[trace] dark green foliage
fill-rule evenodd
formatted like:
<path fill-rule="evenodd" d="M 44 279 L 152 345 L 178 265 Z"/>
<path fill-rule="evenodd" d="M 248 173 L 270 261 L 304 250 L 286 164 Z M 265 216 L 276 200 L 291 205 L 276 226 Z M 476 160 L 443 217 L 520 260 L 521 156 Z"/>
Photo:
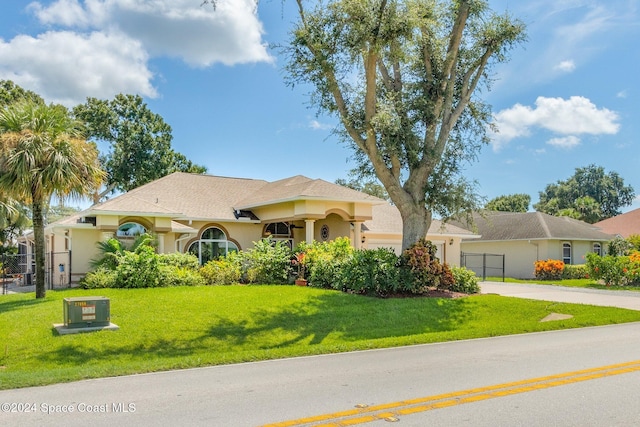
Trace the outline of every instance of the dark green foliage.
<path fill-rule="evenodd" d="M 10 80 L 0 80 L 0 108 L 21 101 L 31 101 L 40 104 L 44 104 L 44 101 L 41 96 L 32 91 L 26 90 L 16 84 Z"/>
<path fill-rule="evenodd" d="M 630 186 L 624 186 L 624 180 L 615 172 L 604 173 L 604 168 L 593 164 L 583 168 L 576 168 L 574 175 L 567 180 L 547 185 L 544 191 L 539 193 L 540 201 L 533 207 L 538 211 L 554 215 L 563 215 L 573 217 L 590 223 L 594 223 L 620 214 L 620 208 L 631 204 L 635 196 L 634 189 Z"/>
<path fill-rule="evenodd" d="M 439 260 L 436 256 L 437 248 L 433 243 L 425 239 L 421 239 L 403 252 L 400 258 L 400 264 L 401 268 L 406 269 L 409 274 L 404 283 L 405 290 L 411 293 L 424 293 L 430 288 L 435 288 L 443 290 L 449 289 L 453 283 L 454 279 L 449 268 L 446 264 L 441 264 Z"/>
<path fill-rule="evenodd" d="M 243 271 L 246 281 L 250 283 L 277 284 L 283 284 L 288 282 L 291 268 L 291 251 L 284 241 L 274 241 L 270 239 L 263 239 L 254 243 L 254 248 L 247 251 L 242 252 L 243 267 Z"/>
<path fill-rule="evenodd" d="M 168 254 L 156 254 L 154 248 L 154 238 L 148 234 L 142 234 L 136 238 L 131 248 L 125 248 L 121 242 L 114 238 L 98 243 L 101 253 L 100 257 L 92 261 L 92 265 L 96 270 L 87 274 L 81 282 L 81 286 L 88 288 L 112 287 L 119 288 L 140 288 L 166 286 L 180 286 L 201 285 L 205 284 L 204 278 L 198 274 L 199 263 L 196 257 L 191 254 L 172 253 Z"/>
<path fill-rule="evenodd" d="M 206 168 L 192 163 L 185 156 L 171 149 L 172 133 L 171 128 L 160 115 L 152 112 L 140 96 L 118 94 L 112 101 L 89 98 L 85 104 L 76 106 L 73 110 L 75 117 L 83 122 L 88 136 L 98 141 L 106 141 L 110 147 L 101 157 L 101 161 L 108 174 L 107 189 L 103 195 L 115 190 L 127 191 L 177 171 L 199 173 L 206 173 Z"/>
<path fill-rule="evenodd" d="M 400 281 L 400 270 L 398 267 L 398 257 L 392 249 L 388 248 L 379 248 L 370 250 L 359 250 L 355 251 L 342 268 L 339 275 L 339 280 L 335 283 L 340 285 L 343 291 L 369 295 L 384 296 L 395 293 L 401 288 Z"/>
<path fill-rule="evenodd" d="M 505 195 L 497 197 L 489 201 L 485 206 L 485 210 L 507 212 L 518 212 L 523 213 L 528 211 L 531 200 L 531 195 L 521 193 L 519 194 Z"/>
<path fill-rule="evenodd" d="M 118 264 L 115 270 L 117 275 L 116 278 L 115 287 L 120 288 L 138 288 L 155 287 L 164 286 L 160 279 L 160 271 L 158 257 L 153 248 L 146 246 L 141 246 L 134 252 L 126 251 L 118 257 Z"/>

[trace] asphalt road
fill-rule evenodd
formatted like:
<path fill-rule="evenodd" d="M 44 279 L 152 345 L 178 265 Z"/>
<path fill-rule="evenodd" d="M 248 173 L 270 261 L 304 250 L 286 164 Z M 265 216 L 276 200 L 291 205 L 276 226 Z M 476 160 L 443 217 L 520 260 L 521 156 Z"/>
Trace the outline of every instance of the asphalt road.
<path fill-rule="evenodd" d="M 640 406 L 637 401 L 640 390 L 640 323 L 628 324 L 380 350 L 242 364 L 103 379 L 0 392 L 0 425 L 15 426 L 257 426 L 304 418 L 311 422 L 288 425 L 317 425 L 336 421 L 336 412 L 354 411 L 359 404 L 361 413 L 399 421 L 398 426 L 518 426 L 631 426 L 640 424 Z M 418 411 L 402 401 L 428 402 L 433 395 L 446 395 L 438 401 L 453 401 L 449 407 Z M 536 390 L 530 379 L 556 375 L 588 369 L 589 378 L 573 379 L 575 375 L 537 381 L 543 386 Z M 607 371 L 598 368 L 615 364 L 627 364 Z M 511 383 L 494 391 L 485 387 Z M 382 425 L 380 419 L 360 425 Z M 389 409 L 374 411 L 378 405 L 388 405 Z M 321 422 L 321 414 L 330 418 Z"/>

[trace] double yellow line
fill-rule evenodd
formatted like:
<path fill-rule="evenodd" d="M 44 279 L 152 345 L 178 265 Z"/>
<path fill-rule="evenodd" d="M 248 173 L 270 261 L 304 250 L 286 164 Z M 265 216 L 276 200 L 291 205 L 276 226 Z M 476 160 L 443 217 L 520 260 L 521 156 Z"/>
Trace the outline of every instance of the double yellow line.
<path fill-rule="evenodd" d="M 640 360 L 570 372 L 554 375 L 495 385 L 431 396 L 372 406 L 359 405 L 354 409 L 265 425 L 262 427 L 294 427 L 303 426 L 326 427 L 351 426 L 379 420 L 398 421 L 398 417 L 452 406 L 559 386 L 611 376 L 640 371 Z"/>

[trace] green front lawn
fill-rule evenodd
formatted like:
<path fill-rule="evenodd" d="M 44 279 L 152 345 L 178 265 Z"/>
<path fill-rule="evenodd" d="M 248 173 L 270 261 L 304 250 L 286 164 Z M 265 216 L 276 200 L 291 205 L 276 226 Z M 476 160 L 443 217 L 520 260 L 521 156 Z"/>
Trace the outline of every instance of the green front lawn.
<path fill-rule="evenodd" d="M 230 286 L 84 290 L 49 291 L 45 300 L 34 300 L 34 294 L 1 295 L 0 303 L 0 389 L 40 385 L 91 378 L 278 358 L 436 342 L 636 321 L 640 321 L 640 311 L 526 300 L 489 295 L 479 295 L 456 299 L 412 298 L 378 299 L 313 288 L 265 286 Z M 74 296 L 105 296 L 111 299 L 111 319 L 121 330 L 59 336 L 51 326 L 63 321 L 62 299 Z M 573 319 L 540 323 L 551 312 L 571 314 Z"/>

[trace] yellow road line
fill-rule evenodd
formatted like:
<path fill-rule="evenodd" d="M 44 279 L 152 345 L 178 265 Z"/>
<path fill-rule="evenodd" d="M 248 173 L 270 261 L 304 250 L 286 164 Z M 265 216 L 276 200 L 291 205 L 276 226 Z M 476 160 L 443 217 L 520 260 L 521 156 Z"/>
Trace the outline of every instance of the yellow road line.
<path fill-rule="evenodd" d="M 309 425 L 316 427 L 336 427 L 357 425 L 383 419 L 393 419 L 401 415 L 406 415 L 494 398 L 565 385 L 610 376 L 640 371 L 640 360 L 635 361 L 581 370 L 536 378 L 465 390 L 413 399 L 376 405 L 368 407 L 361 407 L 344 411 L 269 424 L 262 427 L 295 427 Z"/>

